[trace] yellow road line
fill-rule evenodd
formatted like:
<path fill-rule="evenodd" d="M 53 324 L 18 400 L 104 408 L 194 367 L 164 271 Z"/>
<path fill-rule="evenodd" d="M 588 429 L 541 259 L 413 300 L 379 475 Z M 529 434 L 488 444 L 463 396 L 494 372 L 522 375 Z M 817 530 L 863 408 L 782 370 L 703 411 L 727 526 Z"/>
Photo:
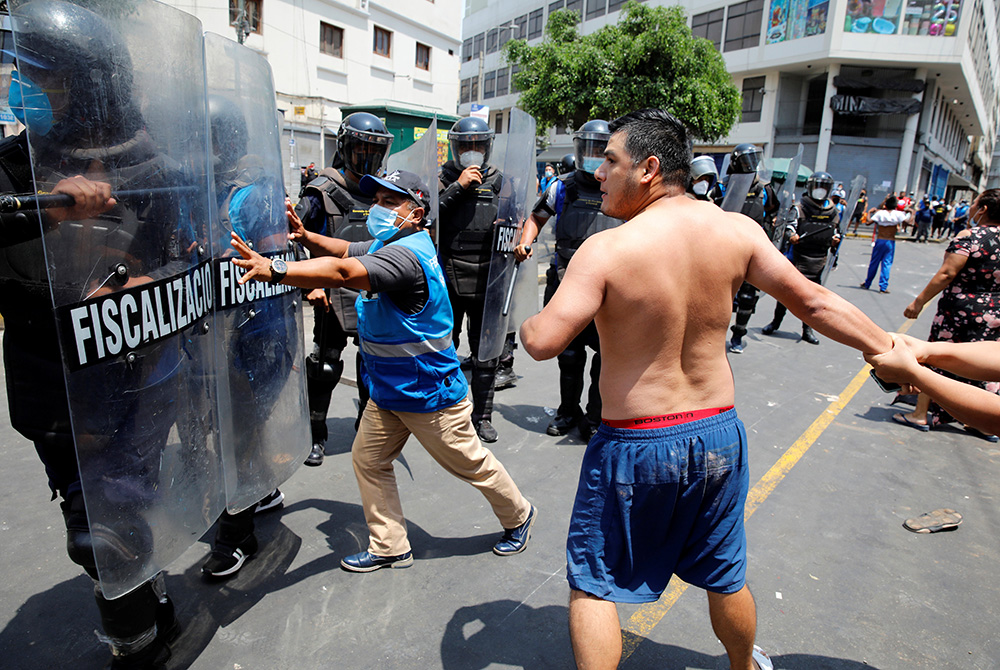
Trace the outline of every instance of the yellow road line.
<path fill-rule="evenodd" d="M 748 520 L 839 414 L 853 398 L 868 378 L 871 366 L 866 364 L 840 395 L 805 431 L 748 493 L 744 520 Z M 662 619 L 687 589 L 689 585 L 674 575 L 662 596 L 655 602 L 644 605 L 633 614 L 622 628 L 623 642 L 622 662 L 630 657 L 642 641 Z M 915 321 L 910 319 L 896 332 L 905 333 Z"/>

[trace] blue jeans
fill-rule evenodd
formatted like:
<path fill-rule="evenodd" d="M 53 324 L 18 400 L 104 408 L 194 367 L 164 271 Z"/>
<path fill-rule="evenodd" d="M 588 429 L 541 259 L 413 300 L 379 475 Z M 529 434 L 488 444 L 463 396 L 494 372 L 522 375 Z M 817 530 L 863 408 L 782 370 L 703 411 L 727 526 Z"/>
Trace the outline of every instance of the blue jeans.
<path fill-rule="evenodd" d="M 881 266 L 881 271 L 879 279 L 879 286 L 881 291 L 887 291 L 890 273 L 894 255 L 895 241 L 886 239 L 877 239 L 873 250 L 871 256 L 867 277 L 864 283 L 865 288 L 869 288 L 874 280 L 876 274 Z"/>

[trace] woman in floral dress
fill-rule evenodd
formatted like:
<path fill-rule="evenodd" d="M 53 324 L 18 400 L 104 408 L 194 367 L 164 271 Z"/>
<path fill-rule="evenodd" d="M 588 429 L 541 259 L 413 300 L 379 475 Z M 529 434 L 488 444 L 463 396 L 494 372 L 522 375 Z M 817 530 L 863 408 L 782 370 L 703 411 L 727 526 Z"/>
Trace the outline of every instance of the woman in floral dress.
<path fill-rule="evenodd" d="M 916 318 L 925 305 L 940 292 L 941 296 L 928 341 L 971 342 L 1000 340 L 1000 189 L 990 189 L 978 197 L 969 211 L 972 228 L 959 233 L 950 243 L 941 267 L 927 285 L 903 313 L 907 318 Z M 953 421 L 953 417 L 923 394 L 919 394 L 913 413 L 895 413 L 892 420 L 923 431 Z M 995 392 L 1000 392 L 1000 382 L 976 382 L 940 371 L 944 374 Z M 991 441 L 997 441 L 997 436 L 983 436 Z M 970 432 L 982 436 L 978 431 L 967 427 Z"/>

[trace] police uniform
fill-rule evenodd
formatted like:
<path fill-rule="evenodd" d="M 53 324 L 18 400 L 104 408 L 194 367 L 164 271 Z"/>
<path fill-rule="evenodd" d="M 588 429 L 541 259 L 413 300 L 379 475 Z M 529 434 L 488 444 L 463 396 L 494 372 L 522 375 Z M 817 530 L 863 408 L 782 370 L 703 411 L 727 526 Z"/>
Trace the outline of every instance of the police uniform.
<path fill-rule="evenodd" d="M 458 345 L 463 321 L 468 318 L 468 339 L 473 361 L 471 385 L 473 404 L 472 421 L 477 426 L 482 421 L 491 421 L 495 379 L 498 360 L 479 360 L 478 353 L 494 234 L 494 225 L 499 216 L 500 191 L 504 180 L 502 173 L 493 166 L 486 166 L 482 184 L 472 184 L 467 190 L 457 181 L 463 170 L 455 161 L 448 161 L 442 168 L 440 179 L 439 204 L 439 254 L 454 318 L 454 342 Z"/>
<path fill-rule="evenodd" d="M 349 337 L 356 335 L 357 315 L 355 304 L 359 292 L 354 289 L 344 287 L 330 290 L 331 311 L 327 312 L 321 307 L 314 307 L 313 351 L 307 358 L 307 389 L 313 443 L 324 444 L 328 437 L 326 420 L 333 390 L 341 378 L 344 366 L 341 356 Z M 326 168 L 303 190 L 303 195 L 295 209 L 306 228 L 313 232 L 354 242 L 372 240 L 365 224 L 373 199 L 365 195 L 337 169 Z M 368 399 L 367 389 L 359 383 L 359 419 Z M 356 360 L 356 365 L 360 363 L 360 355 Z"/>
<path fill-rule="evenodd" d="M 740 212 L 755 221 L 770 235 L 770 230 L 775 224 L 774 220 L 779 208 L 778 198 L 770 184 L 763 185 L 755 178 Z M 731 328 L 733 341 L 740 341 L 747 332 L 747 325 L 759 298 L 759 293 L 753 285 L 744 282 L 738 290 L 734 305 L 736 316 L 734 323 Z M 721 206 L 726 192 L 725 184 L 720 181 L 710 193 L 711 198 L 716 204 Z"/>
<path fill-rule="evenodd" d="M 558 287 L 573 256 L 586 239 L 598 232 L 620 225 L 621 220 L 610 217 L 601 212 L 602 201 L 599 182 L 586 172 L 577 170 L 559 178 L 536 204 L 533 211 L 556 217 L 555 228 L 555 252 L 547 272 L 543 303 L 548 304 Z M 600 424 L 602 404 L 599 387 L 601 361 L 599 340 L 596 325 L 591 321 L 557 357 L 560 373 L 560 403 L 554 423 L 578 423 L 585 438 L 589 439 L 590 433 Z M 588 347 L 594 352 L 591 362 L 591 380 L 585 413 L 580 406 L 583 390 Z M 560 434 L 566 432 L 554 427 L 553 432 Z"/>

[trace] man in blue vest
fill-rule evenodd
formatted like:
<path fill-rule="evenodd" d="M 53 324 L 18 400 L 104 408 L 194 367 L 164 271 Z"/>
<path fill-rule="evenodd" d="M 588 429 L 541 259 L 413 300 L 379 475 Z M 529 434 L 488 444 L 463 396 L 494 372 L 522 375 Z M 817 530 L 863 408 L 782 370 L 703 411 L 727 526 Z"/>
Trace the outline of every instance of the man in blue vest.
<path fill-rule="evenodd" d="M 429 210 L 428 189 L 416 174 L 396 170 L 382 178 L 365 175 L 360 182 L 361 190 L 375 198 L 366 224 L 375 240 L 353 243 L 308 232 L 289 207 L 292 237 L 312 251 L 311 260 L 286 263 L 257 255 L 234 234 L 233 245 L 243 257 L 233 262 L 247 270 L 244 278 L 309 288 L 351 287 L 363 291 L 357 302 L 361 358 L 361 379 L 371 394 L 351 451 L 370 537 L 368 549 L 341 560 L 341 567 L 352 572 L 370 572 L 384 567 L 405 568 L 413 562 L 392 465 L 412 433 L 445 470 L 482 491 L 505 530 L 492 552 L 503 557 L 524 551 L 536 513 L 497 458 L 482 445 L 471 420 L 472 406 L 467 397 L 468 387 L 452 342 L 453 316 L 445 281 L 431 237 L 424 229 L 424 213 Z"/>

